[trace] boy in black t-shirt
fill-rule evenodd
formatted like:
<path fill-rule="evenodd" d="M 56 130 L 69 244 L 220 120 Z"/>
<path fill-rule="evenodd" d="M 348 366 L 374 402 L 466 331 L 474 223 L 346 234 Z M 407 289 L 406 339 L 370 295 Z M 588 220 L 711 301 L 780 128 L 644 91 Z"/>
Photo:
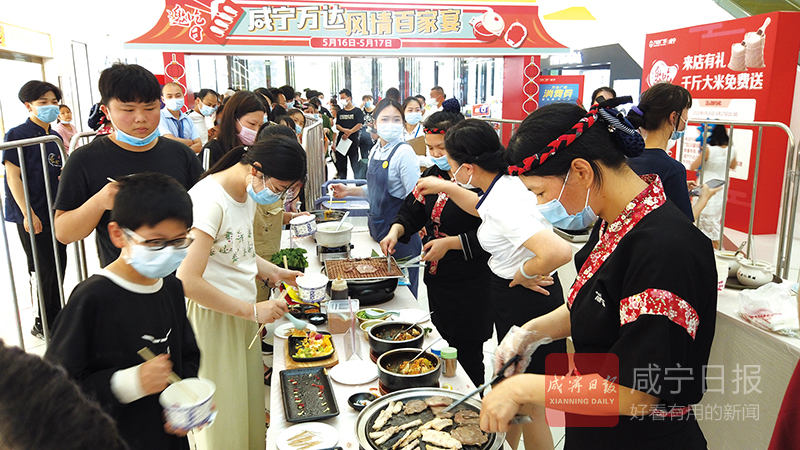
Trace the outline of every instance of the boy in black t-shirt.
<path fill-rule="evenodd" d="M 364 116 L 361 109 L 353 105 L 351 91 L 343 88 L 340 92 L 340 102 L 345 106 L 338 112 L 336 120 L 336 128 L 339 133 L 334 150 L 336 159 L 335 166 L 337 170 L 337 178 L 342 179 L 347 179 L 347 160 L 349 159 L 355 171 L 360 156 L 359 143 L 360 131 L 364 122 Z M 349 139 L 351 144 L 345 155 L 335 150 L 336 147 L 342 139 Z"/>
<path fill-rule="evenodd" d="M 118 186 L 109 180 L 136 173 L 155 172 L 171 176 L 188 190 L 198 179 L 202 171 L 200 161 L 189 147 L 179 142 L 158 137 L 161 91 L 158 81 L 153 74 L 140 66 L 117 63 L 102 72 L 99 81 L 101 97 L 101 109 L 114 125 L 115 132 L 99 138 L 73 152 L 64 168 L 56 201 L 55 227 L 58 240 L 66 244 L 85 238 L 95 229 L 101 268 L 118 258 L 119 250 L 111 242 L 108 231 L 109 211 L 114 207 L 114 199 Z"/>
<path fill-rule="evenodd" d="M 48 170 L 43 169 L 40 145 L 36 144 L 24 147 L 22 153 L 25 164 L 31 213 L 29 217 L 24 193 L 20 159 L 17 148 L 3 152 L 3 161 L 6 173 L 5 182 L 5 220 L 16 224 L 22 245 L 27 257 L 28 271 L 31 275 L 32 288 L 37 286 L 36 275 L 41 289 L 39 293 L 45 308 L 48 329 L 52 329 L 55 319 L 61 308 L 56 258 L 60 263 L 62 280 L 66 269 L 66 246 L 59 244 L 55 253 L 54 249 L 45 179 L 47 175 L 51 189 L 50 206 L 53 201 L 53 196 L 58 188 L 62 164 L 61 152 L 55 140 L 45 143 Z M 6 142 L 46 136 L 59 136 L 50 125 L 58 118 L 61 92 L 54 84 L 36 80 L 24 83 L 17 96 L 29 112 L 29 118 L 22 124 L 9 130 L 4 137 Z M 43 325 L 39 302 L 37 295 L 31 295 L 36 317 L 31 333 L 43 339 Z M 36 254 L 33 253 L 32 241 L 36 248 Z M 34 235 L 33 241 L 30 232 L 32 227 Z"/>
<path fill-rule="evenodd" d="M 200 360 L 200 352 L 186 314 L 182 284 L 173 274 L 184 258 L 192 239 L 188 233 L 192 223 L 192 202 L 186 190 L 172 178 L 162 174 L 148 173 L 129 176 L 116 183 L 117 192 L 108 229 L 111 241 L 121 252 L 121 256 L 102 270 L 77 286 L 59 317 L 55 333 L 45 358 L 63 366 L 89 396 L 94 398 L 117 422 L 121 435 L 133 449 L 188 449 L 187 430 L 177 430 L 164 421 L 163 410 L 158 401 L 158 394 L 166 388 L 171 370 L 182 377 L 196 377 Z M 137 352 L 146 346 L 159 356 L 143 364 Z"/>

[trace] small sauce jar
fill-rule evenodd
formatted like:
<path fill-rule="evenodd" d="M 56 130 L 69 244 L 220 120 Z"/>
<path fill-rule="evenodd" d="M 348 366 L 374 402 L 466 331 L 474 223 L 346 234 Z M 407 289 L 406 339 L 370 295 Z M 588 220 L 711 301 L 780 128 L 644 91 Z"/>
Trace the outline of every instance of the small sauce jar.
<path fill-rule="evenodd" d="M 349 291 L 348 287 L 347 282 L 340 277 L 332 282 L 331 289 L 331 300 L 340 300 L 347 299 Z"/>
<path fill-rule="evenodd" d="M 456 377 L 457 361 L 457 349 L 453 347 L 446 347 L 441 350 L 441 357 L 444 367 L 443 376 L 448 377 Z"/>

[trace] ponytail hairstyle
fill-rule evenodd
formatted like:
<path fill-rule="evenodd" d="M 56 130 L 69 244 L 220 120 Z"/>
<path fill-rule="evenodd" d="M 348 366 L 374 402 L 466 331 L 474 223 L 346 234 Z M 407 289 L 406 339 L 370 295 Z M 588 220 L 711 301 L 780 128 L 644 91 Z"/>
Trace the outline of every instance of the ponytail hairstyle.
<path fill-rule="evenodd" d="M 503 155 L 505 150 L 495 130 L 488 122 L 475 119 L 466 119 L 455 124 L 446 131 L 445 138 L 445 148 L 449 156 L 460 164 L 468 163 L 477 165 L 487 172 L 494 173 L 504 172 L 507 168 Z"/>
<path fill-rule="evenodd" d="M 236 127 L 236 123 L 242 116 L 255 111 L 267 112 L 266 101 L 258 94 L 248 91 L 239 91 L 225 101 L 224 108 L 220 108 L 222 112 L 218 114 L 217 136 L 215 138 L 221 145 L 223 152 L 226 152 L 235 147 L 242 145 Z"/>
<path fill-rule="evenodd" d="M 638 105 L 633 107 L 628 113 L 627 118 L 633 126 L 649 131 L 654 131 L 660 128 L 664 123 L 668 121 L 672 112 L 676 112 L 680 116 L 683 109 L 692 107 L 692 98 L 690 92 L 683 87 L 666 82 L 660 82 L 650 88 L 643 93 Z"/>
<path fill-rule="evenodd" d="M 445 134 L 449 128 L 456 124 L 465 120 L 465 117 L 461 114 L 459 100 L 452 98 L 444 101 L 442 105 L 442 110 L 433 114 L 424 121 L 424 132 L 427 134 Z"/>
<path fill-rule="evenodd" d="M 201 179 L 209 175 L 221 172 L 238 164 L 243 164 L 254 167 L 268 177 L 287 182 L 304 183 L 307 173 L 306 153 L 296 138 L 291 138 L 281 135 L 272 135 L 259 140 L 252 145 L 235 147 L 227 153 L 210 169 L 202 175 Z M 258 162 L 260 167 L 253 165 Z"/>
<path fill-rule="evenodd" d="M 570 169 L 573 160 L 580 158 L 585 160 L 591 165 L 598 186 L 602 181 L 601 165 L 616 170 L 622 170 L 626 165 L 626 157 L 636 157 L 644 150 L 644 142 L 641 136 L 625 118 L 612 107 L 631 101 L 629 96 L 608 100 L 592 107 L 589 112 L 574 104 L 568 103 L 554 103 L 538 109 L 524 119 L 510 140 L 506 154 L 510 174 L 530 176 L 566 176 Z"/>

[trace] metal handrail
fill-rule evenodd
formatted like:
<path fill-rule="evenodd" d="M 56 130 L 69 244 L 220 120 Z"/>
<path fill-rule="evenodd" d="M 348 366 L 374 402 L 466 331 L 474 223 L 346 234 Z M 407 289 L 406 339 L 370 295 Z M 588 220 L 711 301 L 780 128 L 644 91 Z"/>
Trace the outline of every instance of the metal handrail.
<path fill-rule="evenodd" d="M 53 204 L 51 196 L 52 190 L 48 173 L 48 163 L 46 143 L 53 141 L 57 144 L 61 153 L 62 165 L 65 160 L 66 154 L 62 139 L 56 135 L 48 135 L 32 138 L 0 143 L 0 151 L 16 149 L 18 153 L 26 212 L 29 218 L 33 217 L 30 195 L 30 190 L 27 175 L 27 164 L 23 153 L 25 147 L 39 144 L 42 164 L 46 198 L 57 276 L 59 296 L 61 305 L 65 306 L 65 299 L 61 263 L 59 255 L 55 229 Z M 39 312 L 42 320 L 42 327 L 46 345 L 50 340 L 50 332 L 47 320 L 47 312 L 45 307 L 35 234 L 32 221 L 30 221 L 28 229 L 31 242 L 31 247 L 38 291 Z M 10 249 L 6 245 L 7 258 L 10 266 Z M 19 307 L 16 298 L 16 292 L 13 292 L 15 306 Z M 16 313 L 18 325 L 21 331 L 21 325 L 18 313 Z"/>
<path fill-rule="evenodd" d="M 77 279 L 79 283 L 85 280 L 88 276 L 88 268 L 87 264 L 84 238 L 75 242 L 73 247 L 77 264 L 76 271 L 77 269 Z M 97 135 L 97 131 L 91 131 L 87 132 L 82 132 L 74 135 L 70 142 L 70 147 L 74 153 L 78 147 L 77 145 L 80 139 L 84 139 L 88 142 Z"/>
<path fill-rule="evenodd" d="M 306 115 L 306 127 L 304 127 L 301 135 L 302 145 L 306 151 L 307 157 L 307 177 L 304 202 L 307 210 L 312 210 L 319 195 L 320 186 L 326 181 L 325 172 L 326 167 L 324 141 L 324 131 L 322 125 L 322 120 Z"/>
<path fill-rule="evenodd" d="M 788 277 L 792 246 L 792 238 L 795 226 L 795 217 L 797 210 L 798 180 L 798 166 L 799 162 L 797 144 L 791 129 L 781 122 L 771 122 L 721 121 L 713 120 L 697 121 L 689 120 L 691 124 L 717 125 L 730 126 L 726 161 L 729 168 L 732 159 L 733 139 L 733 132 L 736 126 L 758 127 L 758 134 L 755 165 L 747 240 L 748 253 L 752 258 L 754 244 L 753 235 L 753 230 L 761 152 L 761 146 L 764 128 L 779 128 L 787 134 L 789 148 L 785 168 L 782 205 L 780 211 L 780 222 L 778 230 L 779 245 L 776 266 L 776 273 L 784 278 Z M 722 215 L 720 223 L 720 244 L 723 238 L 727 200 L 723 200 L 722 205 Z M 729 171 L 726 169 L 723 199 L 727 199 L 729 187 Z M 701 147 L 706 148 L 705 138 Z M 683 146 L 681 141 L 680 149 L 682 154 Z M 705 172 L 701 169 L 701 176 Z"/>

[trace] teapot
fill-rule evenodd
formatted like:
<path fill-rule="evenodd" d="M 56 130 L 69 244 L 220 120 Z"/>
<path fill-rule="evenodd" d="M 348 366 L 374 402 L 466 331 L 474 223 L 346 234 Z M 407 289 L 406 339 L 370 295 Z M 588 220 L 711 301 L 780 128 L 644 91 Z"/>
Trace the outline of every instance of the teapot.
<path fill-rule="evenodd" d="M 772 265 L 768 262 L 760 260 L 739 259 L 740 266 L 737 272 L 737 279 L 742 285 L 758 287 L 772 281 L 774 269 Z"/>
<path fill-rule="evenodd" d="M 717 260 L 726 262 L 728 265 L 728 277 L 733 277 L 737 276 L 737 273 L 740 266 L 740 262 L 744 259 L 744 255 L 742 253 L 734 251 L 715 251 L 715 255 Z"/>

